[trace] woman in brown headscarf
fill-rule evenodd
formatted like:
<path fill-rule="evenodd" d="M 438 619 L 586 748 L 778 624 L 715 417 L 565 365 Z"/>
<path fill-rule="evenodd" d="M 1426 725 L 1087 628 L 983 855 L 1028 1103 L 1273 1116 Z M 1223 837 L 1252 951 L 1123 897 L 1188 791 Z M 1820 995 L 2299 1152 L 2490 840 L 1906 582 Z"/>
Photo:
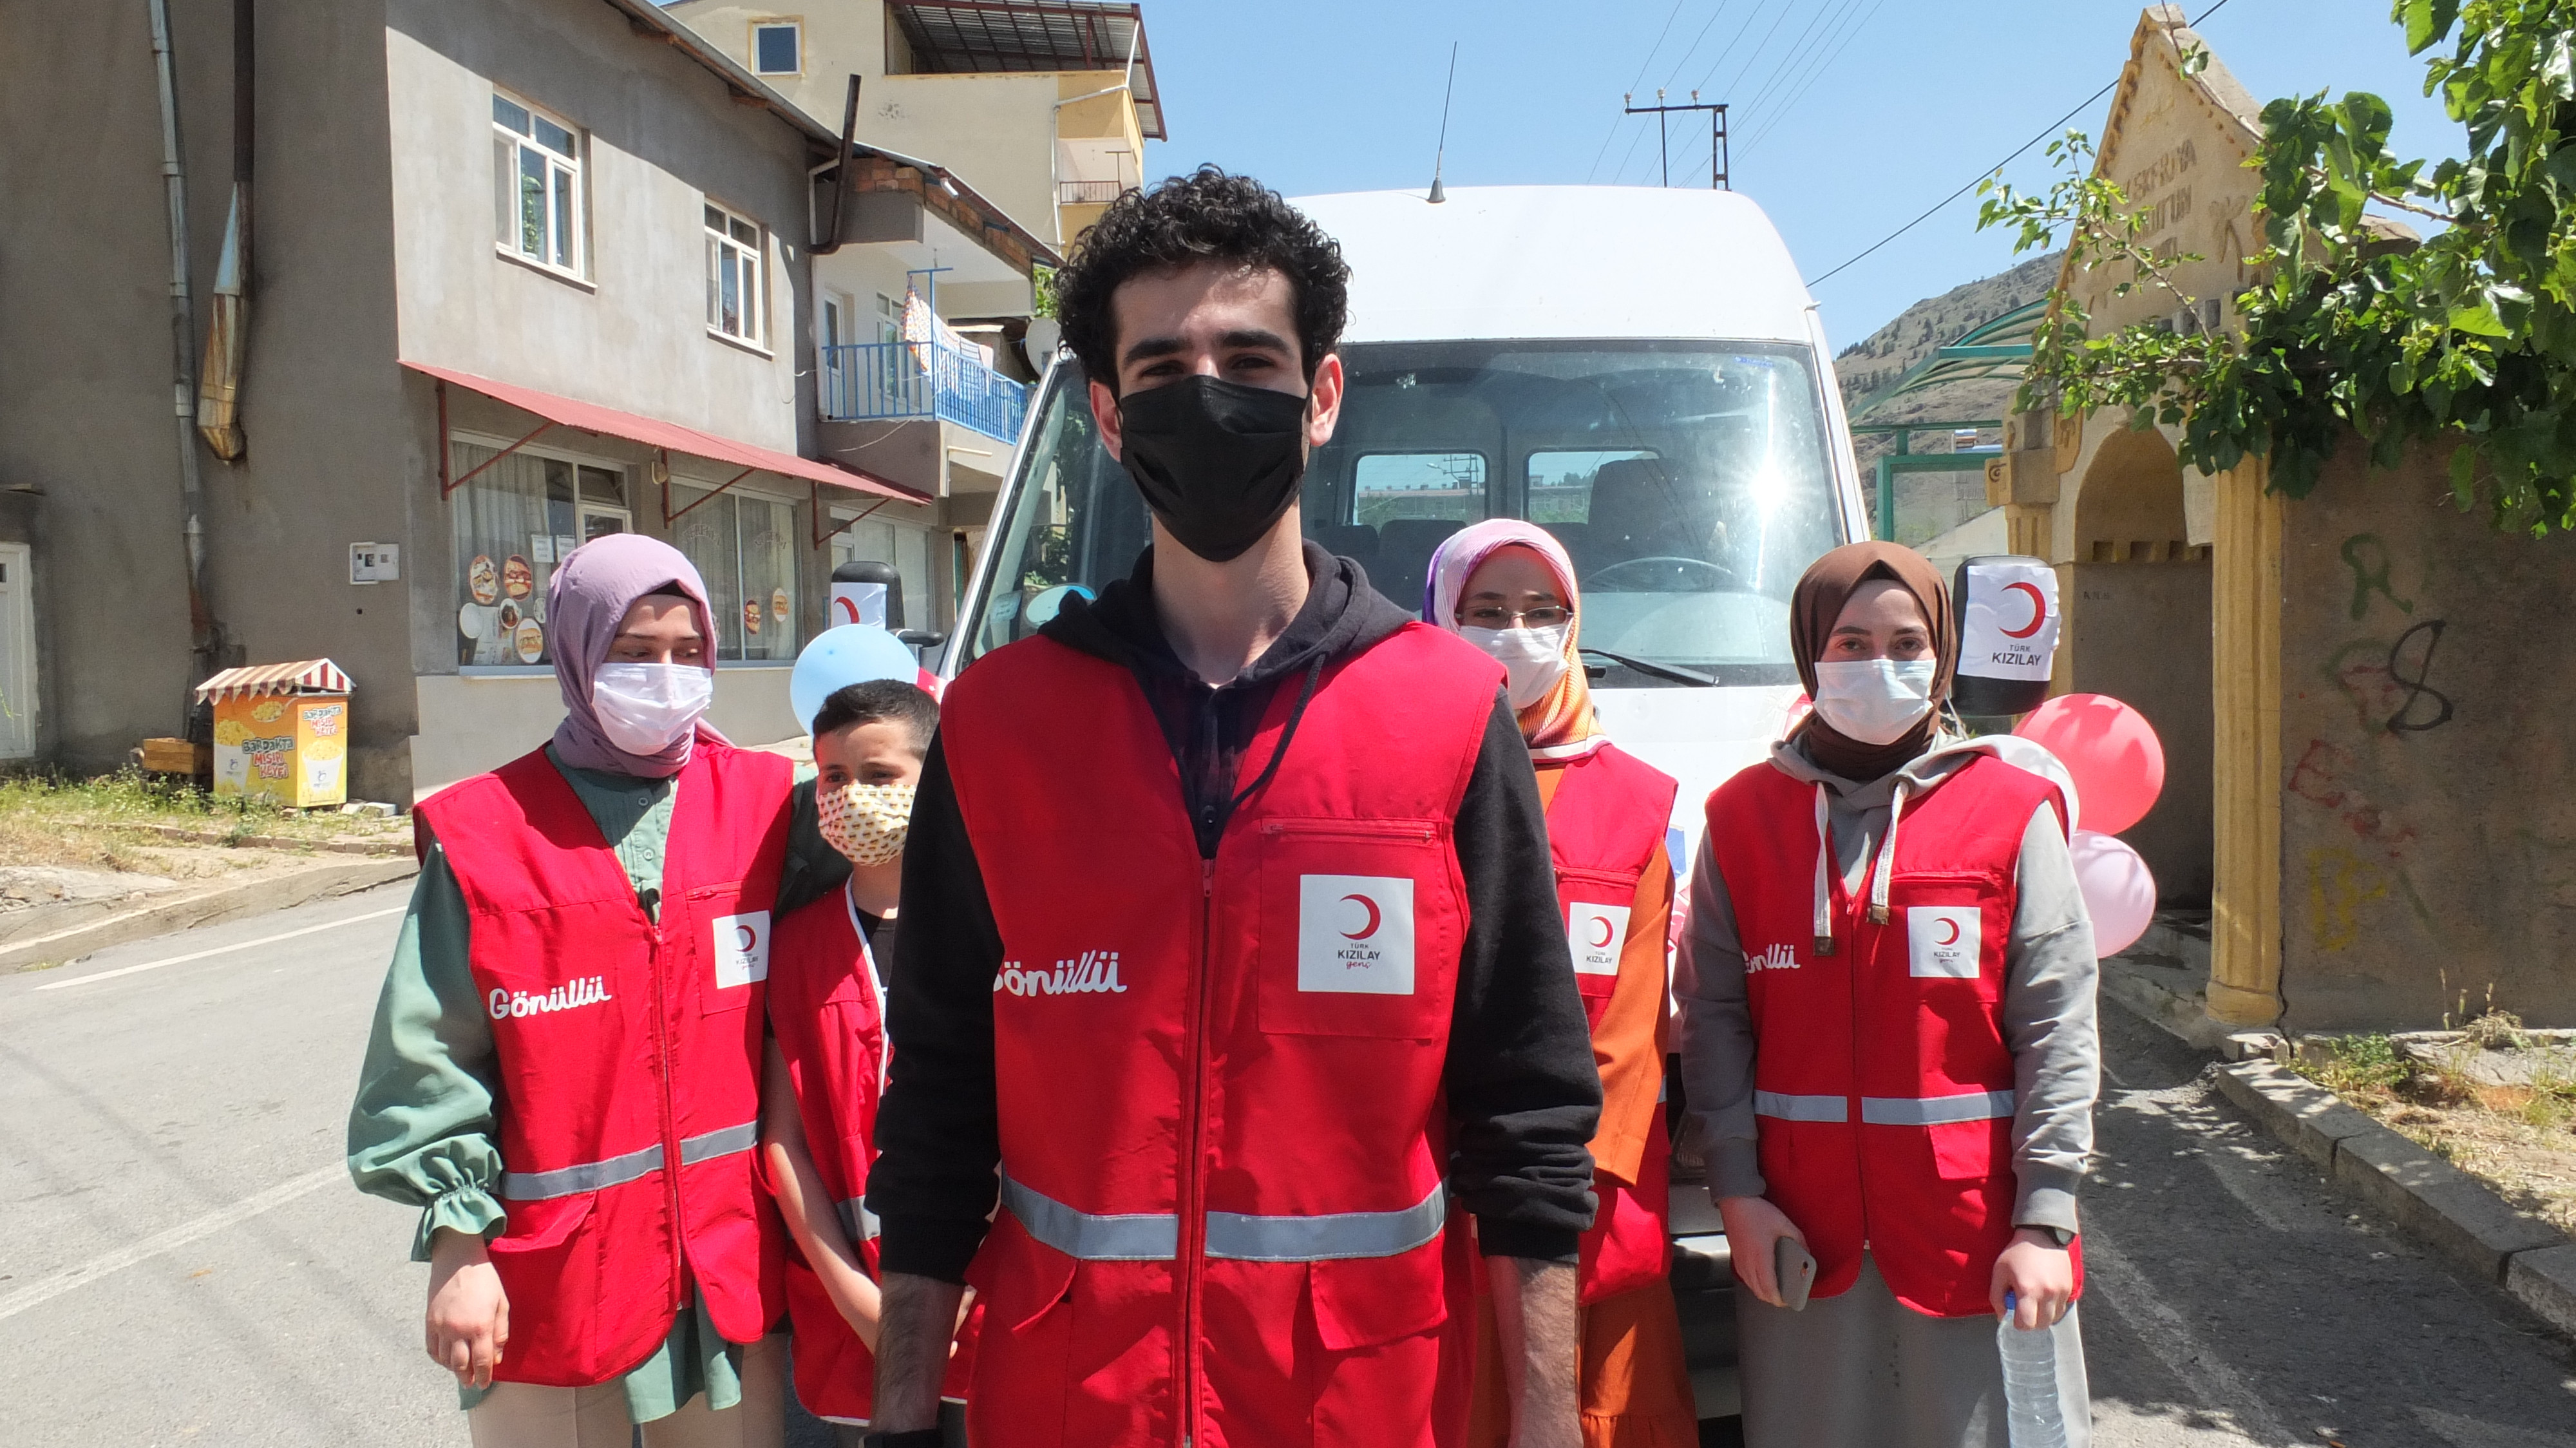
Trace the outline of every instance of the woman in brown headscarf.
<path fill-rule="evenodd" d="M 1692 1120 L 1733 1251 L 1747 1442 L 1755 1448 L 1934 1448 L 2007 1443 L 2001 1318 L 2047 1359 L 2014 1406 L 2054 1416 L 2071 1445 L 2090 1440 L 2076 1295 L 2082 1281 L 2074 1199 L 2090 1147 L 2090 1113 L 2098 1082 L 2092 938 L 2066 844 L 2070 798 L 2061 770 L 2024 740 L 1961 738 L 1944 713 L 1957 647 L 1947 587 L 1920 555 L 1890 543 L 1862 543 L 1828 552 L 1802 579 L 1791 601 L 1791 641 L 1814 707 L 1771 753 L 1711 794 L 1677 983 L 1683 1015 L 1682 1070 Z"/>

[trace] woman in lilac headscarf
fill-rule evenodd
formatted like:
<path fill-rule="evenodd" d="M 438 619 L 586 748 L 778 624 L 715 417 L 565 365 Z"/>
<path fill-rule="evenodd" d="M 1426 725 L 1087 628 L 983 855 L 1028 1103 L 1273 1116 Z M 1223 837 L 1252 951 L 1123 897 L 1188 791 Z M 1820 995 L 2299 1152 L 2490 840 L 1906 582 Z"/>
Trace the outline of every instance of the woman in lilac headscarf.
<path fill-rule="evenodd" d="M 573 550 L 552 577 L 547 610 L 566 715 L 548 742 L 509 765 L 442 790 L 419 807 L 422 866 L 378 1010 L 348 1134 L 351 1171 L 361 1189 L 423 1209 L 413 1257 L 432 1263 L 425 1336 L 430 1357 L 455 1375 L 477 1445 L 565 1442 L 617 1439 L 639 1422 L 647 1445 L 780 1442 L 784 1351 L 763 1336 L 781 1312 L 782 1237 L 753 1177 L 768 942 L 792 816 L 793 767 L 781 757 L 737 750 L 702 720 L 714 688 L 712 614 L 697 570 L 667 543 L 618 533 Z"/>

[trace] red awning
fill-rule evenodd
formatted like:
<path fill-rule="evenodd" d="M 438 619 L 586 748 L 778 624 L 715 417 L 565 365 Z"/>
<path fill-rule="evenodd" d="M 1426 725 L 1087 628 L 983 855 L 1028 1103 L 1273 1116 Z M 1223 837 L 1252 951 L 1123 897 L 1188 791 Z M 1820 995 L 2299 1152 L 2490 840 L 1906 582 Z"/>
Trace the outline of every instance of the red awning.
<path fill-rule="evenodd" d="M 865 492 L 908 503 L 928 504 L 932 496 L 893 482 L 835 464 L 781 452 L 672 423 L 434 365 L 406 360 L 402 365 L 416 372 L 478 392 L 563 426 L 788 477 Z"/>

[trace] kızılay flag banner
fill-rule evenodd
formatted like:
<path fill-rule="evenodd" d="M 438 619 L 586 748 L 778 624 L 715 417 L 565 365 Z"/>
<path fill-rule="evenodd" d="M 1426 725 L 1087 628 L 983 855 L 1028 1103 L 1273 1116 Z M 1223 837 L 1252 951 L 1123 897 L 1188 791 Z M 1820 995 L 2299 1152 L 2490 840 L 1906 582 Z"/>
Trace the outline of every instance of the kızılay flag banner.
<path fill-rule="evenodd" d="M 1977 562 L 1962 570 L 1967 574 L 1959 673 L 1989 678 L 2019 680 L 2048 680 L 2060 629 L 2057 576 L 2053 568 L 2034 562 Z"/>

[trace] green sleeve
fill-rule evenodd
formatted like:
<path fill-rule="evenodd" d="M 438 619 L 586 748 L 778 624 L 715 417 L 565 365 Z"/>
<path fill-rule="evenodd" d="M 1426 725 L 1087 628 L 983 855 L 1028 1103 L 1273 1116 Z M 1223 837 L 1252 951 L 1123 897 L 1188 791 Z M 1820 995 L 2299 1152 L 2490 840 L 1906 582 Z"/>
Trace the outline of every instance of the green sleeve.
<path fill-rule="evenodd" d="M 412 1259 L 427 1261 L 432 1234 L 440 1227 L 487 1236 L 502 1227 L 506 1215 L 494 1192 L 503 1169 L 495 1139 L 495 1057 L 490 1026 L 468 970 L 469 916 L 442 848 L 432 841 L 423 861 L 380 997 L 347 1130 L 348 1165 L 354 1181 L 363 1192 L 423 1208 Z"/>

